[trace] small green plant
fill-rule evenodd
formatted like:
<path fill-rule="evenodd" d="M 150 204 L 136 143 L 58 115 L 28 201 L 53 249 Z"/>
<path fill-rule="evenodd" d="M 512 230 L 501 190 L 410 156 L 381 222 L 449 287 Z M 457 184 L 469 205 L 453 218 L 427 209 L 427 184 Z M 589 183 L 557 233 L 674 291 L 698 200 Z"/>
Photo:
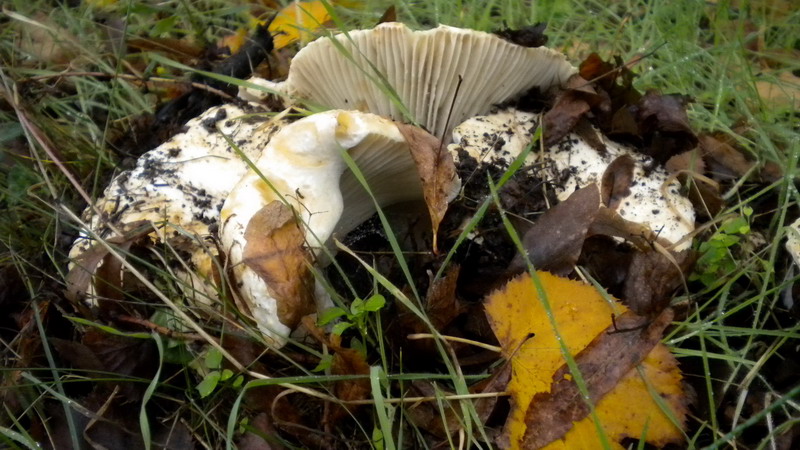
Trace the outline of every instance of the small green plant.
<path fill-rule="evenodd" d="M 242 386 L 244 379 L 241 374 L 233 378 L 234 372 L 229 369 L 222 369 L 222 353 L 216 348 L 210 348 L 203 359 L 203 364 L 197 368 L 198 372 L 205 372 L 204 378 L 196 387 L 202 399 L 207 397 L 214 392 L 221 382 L 225 382 L 234 378 L 229 387 L 237 389 Z"/>
<path fill-rule="evenodd" d="M 334 307 L 327 310 L 320 315 L 318 322 L 319 326 L 324 326 L 337 319 L 342 318 L 342 320 L 334 325 L 332 329 L 333 334 L 340 336 L 348 329 L 355 326 L 363 337 L 367 337 L 367 321 L 369 313 L 379 311 L 385 305 L 386 301 L 383 295 L 375 294 L 365 300 L 358 298 L 353 301 L 348 310 L 341 307 Z"/>
<path fill-rule="evenodd" d="M 749 206 L 742 209 L 743 215 L 730 218 L 723 221 L 717 231 L 708 240 L 701 243 L 698 250 L 700 254 L 695 271 L 691 276 L 690 281 L 698 280 L 709 287 L 714 285 L 726 274 L 735 270 L 737 266 L 736 260 L 731 250 L 741 241 L 742 237 L 750 233 L 750 226 L 749 221 L 753 211 Z"/>

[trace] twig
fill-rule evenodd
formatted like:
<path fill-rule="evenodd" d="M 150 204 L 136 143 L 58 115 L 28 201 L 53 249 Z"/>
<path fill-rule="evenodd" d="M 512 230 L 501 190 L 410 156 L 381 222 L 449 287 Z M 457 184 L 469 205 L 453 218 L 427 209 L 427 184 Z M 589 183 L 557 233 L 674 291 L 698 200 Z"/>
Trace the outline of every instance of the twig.
<path fill-rule="evenodd" d="M 179 332 L 157 324 L 145 319 L 142 319 L 127 315 L 120 315 L 116 317 L 116 319 L 123 322 L 139 325 L 153 331 L 172 339 L 181 340 L 206 341 L 203 337 L 195 333 L 191 333 Z"/>
<path fill-rule="evenodd" d="M 145 77 L 137 75 L 125 74 L 114 74 L 102 72 L 64 72 L 56 74 L 41 75 L 28 78 L 23 81 L 40 81 L 54 78 L 71 77 L 91 77 L 100 78 L 121 79 L 144 83 L 151 82 L 169 84 L 186 84 L 200 90 L 204 90 L 208 92 L 219 96 L 228 100 L 233 100 L 235 97 L 219 89 L 212 87 L 205 83 L 158 77 Z"/>

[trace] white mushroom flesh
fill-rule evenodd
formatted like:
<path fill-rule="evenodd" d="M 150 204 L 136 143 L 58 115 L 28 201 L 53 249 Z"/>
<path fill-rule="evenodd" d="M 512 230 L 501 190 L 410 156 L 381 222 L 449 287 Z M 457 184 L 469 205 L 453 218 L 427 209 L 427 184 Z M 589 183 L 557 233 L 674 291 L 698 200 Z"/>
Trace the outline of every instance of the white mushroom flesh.
<path fill-rule="evenodd" d="M 796 265 L 800 267 L 800 219 L 796 219 L 792 224 L 788 226 L 785 246 L 787 250 L 792 257 Z"/>
<path fill-rule="evenodd" d="M 449 129 L 470 116 L 487 113 L 492 105 L 510 100 L 535 87 L 545 90 L 562 83 L 577 70 L 567 62 L 563 54 L 544 47 L 532 48 L 519 46 L 487 33 L 444 26 L 424 31 L 413 31 L 398 23 L 385 23 L 369 30 L 359 30 L 312 42 L 298 53 L 293 60 L 285 88 L 290 96 L 308 100 L 325 107 L 359 110 L 417 123 L 438 137 L 449 140 Z"/>
<path fill-rule="evenodd" d="M 246 111 L 231 104 L 212 108 L 187 123 L 184 131 L 139 158 L 135 168 L 115 176 L 93 207 L 85 210 L 84 217 L 93 233 L 103 238 L 115 237 L 114 229 L 124 232 L 127 224 L 145 220 L 155 223 L 157 230 L 151 234 L 152 241 L 168 242 L 178 250 L 189 253 L 188 271 L 178 270 L 177 276 L 190 283 L 184 289 L 187 296 L 201 300 L 213 299 L 216 288 L 209 282 L 212 271 L 212 255 L 216 255 L 215 245 L 204 243 L 212 234 L 208 227 L 216 223 L 223 203 L 231 189 L 247 170 L 246 162 L 229 143 L 229 138 L 248 159 L 255 160 L 272 135 L 283 123 L 253 114 L 257 109 Z M 96 243 L 89 232 L 83 231 L 70 250 L 70 257 L 74 264 L 79 261 L 80 256 Z"/>
<path fill-rule="evenodd" d="M 303 224 L 308 243 L 315 255 L 322 256 L 322 249 L 334 232 L 343 235 L 375 213 L 375 204 L 345 163 L 342 152 L 347 152 L 363 175 L 377 202 L 381 206 L 423 198 L 421 182 L 406 140 L 392 121 L 372 114 L 335 110 L 309 116 L 286 126 L 272 138 L 256 165 L 260 173 L 248 171 L 231 192 L 223 207 L 220 218 L 221 239 L 243 300 L 247 303 L 262 333 L 276 345 L 282 345 L 291 330 L 278 320 L 277 302 L 266 283 L 251 269 L 242 263 L 245 240 L 245 231 L 250 220 L 261 208 L 275 200 L 285 201 L 296 210 Z"/>
<path fill-rule="evenodd" d="M 684 239 L 694 231 L 695 212 L 690 201 L 679 193 L 680 186 L 678 182 L 669 178 L 666 172 L 649 157 L 605 138 L 598 132 L 598 137 L 606 147 L 606 152 L 601 154 L 575 133 L 570 134 L 553 147 L 546 149 L 541 158 L 536 151 L 527 157 L 526 163 L 533 164 L 540 158 L 548 178 L 557 181 L 555 188 L 558 198 L 563 201 L 576 190 L 594 182 L 599 184 L 608 165 L 619 156 L 630 155 L 635 163 L 633 178 L 629 195 L 621 200 L 616 211 L 627 220 L 647 225 L 661 238 L 676 244 L 675 250 L 680 251 L 691 246 L 691 239 Z M 539 119 L 533 114 L 507 109 L 490 115 L 474 117 L 457 126 L 453 132 L 454 142 L 448 149 L 456 156 L 459 150 L 465 151 L 479 161 L 488 162 L 504 161 L 509 164 L 529 145 Z"/>

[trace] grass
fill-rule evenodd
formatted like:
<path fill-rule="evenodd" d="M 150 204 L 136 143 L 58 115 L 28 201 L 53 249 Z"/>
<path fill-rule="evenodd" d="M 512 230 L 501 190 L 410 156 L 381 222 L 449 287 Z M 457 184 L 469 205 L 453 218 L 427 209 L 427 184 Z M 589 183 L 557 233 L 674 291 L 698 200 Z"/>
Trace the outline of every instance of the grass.
<path fill-rule="evenodd" d="M 69 344 L 97 331 L 95 326 L 69 321 L 63 317 L 74 314 L 63 298 L 68 247 L 77 229 L 64 210 L 80 213 L 85 203 L 74 183 L 96 198 L 120 163 L 133 156 L 123 141 L 142 113 L 153 112 L 171 83 L 140 83 L 124 77 L 56 76 L 61 73 L 99 72 L 140 76 L 180 77 L 186 74 L 158 61 L 168 58 L 190 66 L 194 60 L 183 52 L 129 53 L 124 38 L 179 38 L 199 49 L 247 23 L 250 7 L 242 2 L 85 2 L 72 6 L 50 2 L 10 0 L 0 18 L 0 137 L 0 205 L 0 305 L 11 313 L 1 319 L 3 408 L 0 437 L 8 447 L 30 447 L 34 435 L 47 436 L 51 444 L 81 440 L 92 416 L 80 412 L 101 410 L 107 399 L 92 398 L 93 384 L 121 380 L 148 395 L 147 407 L 130 418 L 114 418 L 136 431 L 148 430 L 155 443 L 165 435 L 186 433 L 202 445 L 215 448 L 233 444 L 238 429 L 252 427 L 252 394 L 279 404 L 286 399 L 267 387 L 286 383 L 316 395 L 331 396 L 328 383 L 337 377 L 313 372 L 299 362 L 305 354 L 320 358 L 319 351 L 292 345 L 268 360 L 279 368 L 264 380 L 258 360 L 240 369 L 253 380 L 235 387 L 235 377 L 220 381 L 203 397 L 194 387 L 217 368 L 202 365 L 210 346 L 171 339 L 139 339 L 142 361 L 157 361 L 151 371 L 104 373 L 73 369 L 59 356 Z M 694 283 L 673 302 L 693 305 L 685 318 L 674 326 L 665 340 L 677 355 L 698 398 L 687 436 L 690 447 L 778 447 L 784 432 L 797 425 L 800 416 L 796 378 L 781 376 L 798 358 L 799 321 L 787 313 L 781 302 L 796 280 L 782 246 L 787 224 L 797 215 L 796 165 L 800 149 L 796 112 L 800 69 L 800 13 L 787 2 L 752 2 L 544 1 L 499 0 L 493 1 L 399 1 L 398 16 L 413 27 L 424 28 L 438 23 L 483 29 L 548 22 L 549 45 L 566 51 L 576 64 L 594 50 L 606 59 L 617 54 L 624 62 L 648 54 L 635 68 L 637 88 L 690 95 L 689 115 L 696 130 L 728 133 L 755 161 L 778 163 L 786 175 L 772 184 L 745 182 L 727 185 L 725 210 L 697 240 L 709 241 L 729 217 L 743 217 L 751 227 L 742 240 L 722 249 L 729 262 L 713 283 Z M 351 435 L 353 446 L 383 448 L 425 445 L 412 426 L 400 434 L 392 423 L 406 420 L 407 411 L 390 386 L 407 386 L 417 378 L 439 378 L 442 386 L 463 396 L 477 377 L 463 374 L 443 346 L 438 349 L 447 366 L 441 373 L 412 373 L 382 348 L 388 335 L 378 315 L 372 315 L 360 345 L 372 339 L 378 356 L 368 375 L 374 414 L 355 414 L 360 428 Z M 257 338 L 256 331 L 204 318 L 189 307 L 188 321 L 210 335 Z M 341 11 L 342 24 L 354 28 L 374 25 L 390 2 L 366 1 L 363 9 Z M 441 416 L 451 407 L 464 429 L 487 433 L 469 402 L 446 403 L 438 396 Z M 409 298 L 364 261 L 374 280 L 426 320 L 416 298 Z M 175 282 L 163 270 L 150 291 L 168 293 L 172 302 Z M 54 155 L 76 179 L 73 184 L 55 164 Z M 66 424 L 66 431 L 51 426 L 52 422 Z M 467 444 L 486 447 L 473 439 Z"/>

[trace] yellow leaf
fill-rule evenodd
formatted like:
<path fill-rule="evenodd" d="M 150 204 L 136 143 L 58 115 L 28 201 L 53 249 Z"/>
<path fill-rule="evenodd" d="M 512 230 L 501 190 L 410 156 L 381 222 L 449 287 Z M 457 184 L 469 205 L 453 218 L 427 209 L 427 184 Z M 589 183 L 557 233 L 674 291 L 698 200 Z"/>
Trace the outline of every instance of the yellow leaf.
<path fill-rule="evenodd" d="M 217 47 L 221 48 L 228 47 L 230 54 L 236 54 L 243 45 L 248 37 L 248 33 L 247 29 L 242 27 L 242 28 L 237 29 L 236 33 L 225 36 L 218 41 Z"/>
<path fill-rule="evenodd" d="M 281 49 L 298 40 L 305 42 L 312 40 L 315 36 L 311 33 L 318 29 L 331 20 L 331 17 L 322 1 L 294 1 L 281 10 L 270 25 L 268 30 L 274 35 L 274 45 L 275 49 Z"/>
<path fill-rule="evenodd" d="M 550 392 L 554 373 L 565 364 L 559 345 L 530 276 L 524 275 L 506 284 L 505 288 L 491 295 L 485 305 L 489 321 L 503 349 L 504 356 L 511 359 L 513 375 L 508 387 L 512 398 L 512 407 L 505 431 L 511 448 L 519 448 L 527 427 L 525 420 L 527 410 L 535 394 Z M 680 374 L 675 359 L 663 345 L 658 344 L 641 364 L 646 382 L 635 368 L 625 375 L 609 393 L 596 402 L 596 413 L 606 432 L 617 448 L 623 448 L 617 443 L 625 437 L 640 438 L 646 426 L 646 440 L 656 446 L 682 440 L 681 431 L 658 406 L 652 395 L 661 395 L 672 410 L 672 415 L 680 424 L 686 414 Z M 539 277 L 547 295 L 557 325 L 570 353 L 575 356 L 611 325 L 611 313 L 619 315 L 627 310 L 619 303 L 610 304 L 592 287 L 582 283 L 557 277 L 541 271 Z M 562 438 L 551 443 L 545 448 L 597 448 L 599 444 L 597 431 L 591 418 L 587 417 L 578 421 Z M 656 394 L 651 393 L 648 385 Z"/>

